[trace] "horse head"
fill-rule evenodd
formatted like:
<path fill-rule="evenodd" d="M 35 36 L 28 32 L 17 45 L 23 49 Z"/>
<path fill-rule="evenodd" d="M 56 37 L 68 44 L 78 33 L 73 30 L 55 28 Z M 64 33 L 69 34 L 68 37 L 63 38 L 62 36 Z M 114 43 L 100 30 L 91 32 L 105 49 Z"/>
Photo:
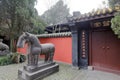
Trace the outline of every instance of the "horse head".
<path fill-rule="evenodd" d="M 17 43 L 17 47 L 20 48 L 24 47 L 25 42 L 29 42 L 30 40 L 30 33 L 26 32 L 23 32 L 23 33 L 19 38 Z"/>

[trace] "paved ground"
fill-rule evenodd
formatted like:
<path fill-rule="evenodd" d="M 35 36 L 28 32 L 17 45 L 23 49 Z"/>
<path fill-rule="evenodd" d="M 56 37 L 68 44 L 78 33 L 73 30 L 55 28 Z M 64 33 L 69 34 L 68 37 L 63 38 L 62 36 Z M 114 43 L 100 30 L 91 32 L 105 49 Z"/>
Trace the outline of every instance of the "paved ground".
<path fill-rule="evenodd" d="M 62 64 L 60 64 L 60 71 L 43 79 L 44 80 L 120 80 L 120 75 L 118 75 L 110 73 L 98 71 L 83 70 L 78 70 L 72 69 L 70 65 Z M 21 64 L 16 64 L 5 66 L 0 66 L 0 80 L 17 80 L 17 70 L 25 64 L 23 63 Z"/>

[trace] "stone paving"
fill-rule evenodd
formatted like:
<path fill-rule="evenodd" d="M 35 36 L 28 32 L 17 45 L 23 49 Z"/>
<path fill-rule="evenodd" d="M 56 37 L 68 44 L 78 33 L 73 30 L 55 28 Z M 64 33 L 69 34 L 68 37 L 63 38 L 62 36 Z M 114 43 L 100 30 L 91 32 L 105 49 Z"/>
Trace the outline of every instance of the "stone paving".
<path fill-rule="evenodd" d="M 80 70 L 72 69 L 72 67 L 70 65 L 58 63 L 60 64 L 60 71 L 43 79 L 41 80 L 120 80 L 120 75 L 118 75 L 110 73 L 98 71 L 84 70 Z M 22 67 L 25 63 L 21 63 L 23 64 L 15 64 L 4 66 L 0 66 L 0 80 L 17 80 L 17 73 L 18 69 Z"/>

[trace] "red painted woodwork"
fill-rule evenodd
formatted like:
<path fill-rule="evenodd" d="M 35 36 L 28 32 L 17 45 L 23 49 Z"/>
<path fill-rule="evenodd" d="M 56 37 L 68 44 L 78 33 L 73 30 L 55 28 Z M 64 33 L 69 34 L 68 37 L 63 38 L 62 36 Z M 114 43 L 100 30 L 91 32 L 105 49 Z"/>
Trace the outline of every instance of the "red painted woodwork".
<path fill-rule="evenodd" d="M 95 31 L 97 32 L 92 32 L 92 42 L 91 40 L 92 44 L 91 43 L 92 47 L 91 49 L 92 53 L 91 51 L 92 57 L 92 66 L 95 68 L 93 69 L 98 69 L 111 72 L 120 73 L 120 61 L 119 63 L 120 59 L 120 41 L 117 37 L 117 35 L 116 37 L 112 31 Z"/>
<path fill-rule="evenodd" d="M 60 37 L 56 38 L 41 38 L 39 39 L 41 43 L 53 43 L 55 46 L 55 51 L 54 60 L 55 60 L 67 63 L 71 64 L 72 62 L 72 41 L 71 37 Z"/>
<path fill-rule="evenodd" d="M 54 60 L 67 63 L 71 64 L 72 62 L 72 41 L 71 37 L 58 37 L 56 38 L 41 38 L 39 39 L 41 43 L 41 44 L 46 43 L 53 43 L 55 46 L 55 51 Z M 18 50 L 16 51 L 26 54 L 26 50 L 27 46 L 26 44 L 24 48 L 18 48 Z M 41 56 L 43 57 L 42 54 Z"/>
<path fill-rule="evenodd" d="M 89 48 L 88 61 L 88 65 L 91 66 L 92 66 L 92 31 L 90 31 L 89 34 Z"/>

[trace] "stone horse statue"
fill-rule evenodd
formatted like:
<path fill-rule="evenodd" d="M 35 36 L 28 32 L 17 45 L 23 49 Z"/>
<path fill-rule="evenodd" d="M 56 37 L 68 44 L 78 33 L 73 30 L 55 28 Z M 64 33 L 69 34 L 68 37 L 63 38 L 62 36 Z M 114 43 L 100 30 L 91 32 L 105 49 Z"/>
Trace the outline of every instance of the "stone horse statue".
<path fill-rule="evenodd" d="M 10 53 L 8 45 L 7 45 L 3 43 L 2 44 L 3 39 L 0 39 L 0 56 L 2 56 L 6 55 Z"/>
<path fill-rule="evenodd" d="M 17 43 L 17 47 L 20 48 L 24 47 L 25 42 L 28 43 L 28 47 L 27 51 L 28 55 L 27 58 L 28 56 L 28 64 L 29 66 L 33 66 L 38 65 L 38 62 L 39 54 L 44 54 L 45 56 L 45 62 L 53 62 L 53 58 L 55 49 L 54 45 L 50 43 L 42 44 L 40 44 L 40 42 L 36 36 L 27 32 L 24 32 L 19 38 Z"/>

